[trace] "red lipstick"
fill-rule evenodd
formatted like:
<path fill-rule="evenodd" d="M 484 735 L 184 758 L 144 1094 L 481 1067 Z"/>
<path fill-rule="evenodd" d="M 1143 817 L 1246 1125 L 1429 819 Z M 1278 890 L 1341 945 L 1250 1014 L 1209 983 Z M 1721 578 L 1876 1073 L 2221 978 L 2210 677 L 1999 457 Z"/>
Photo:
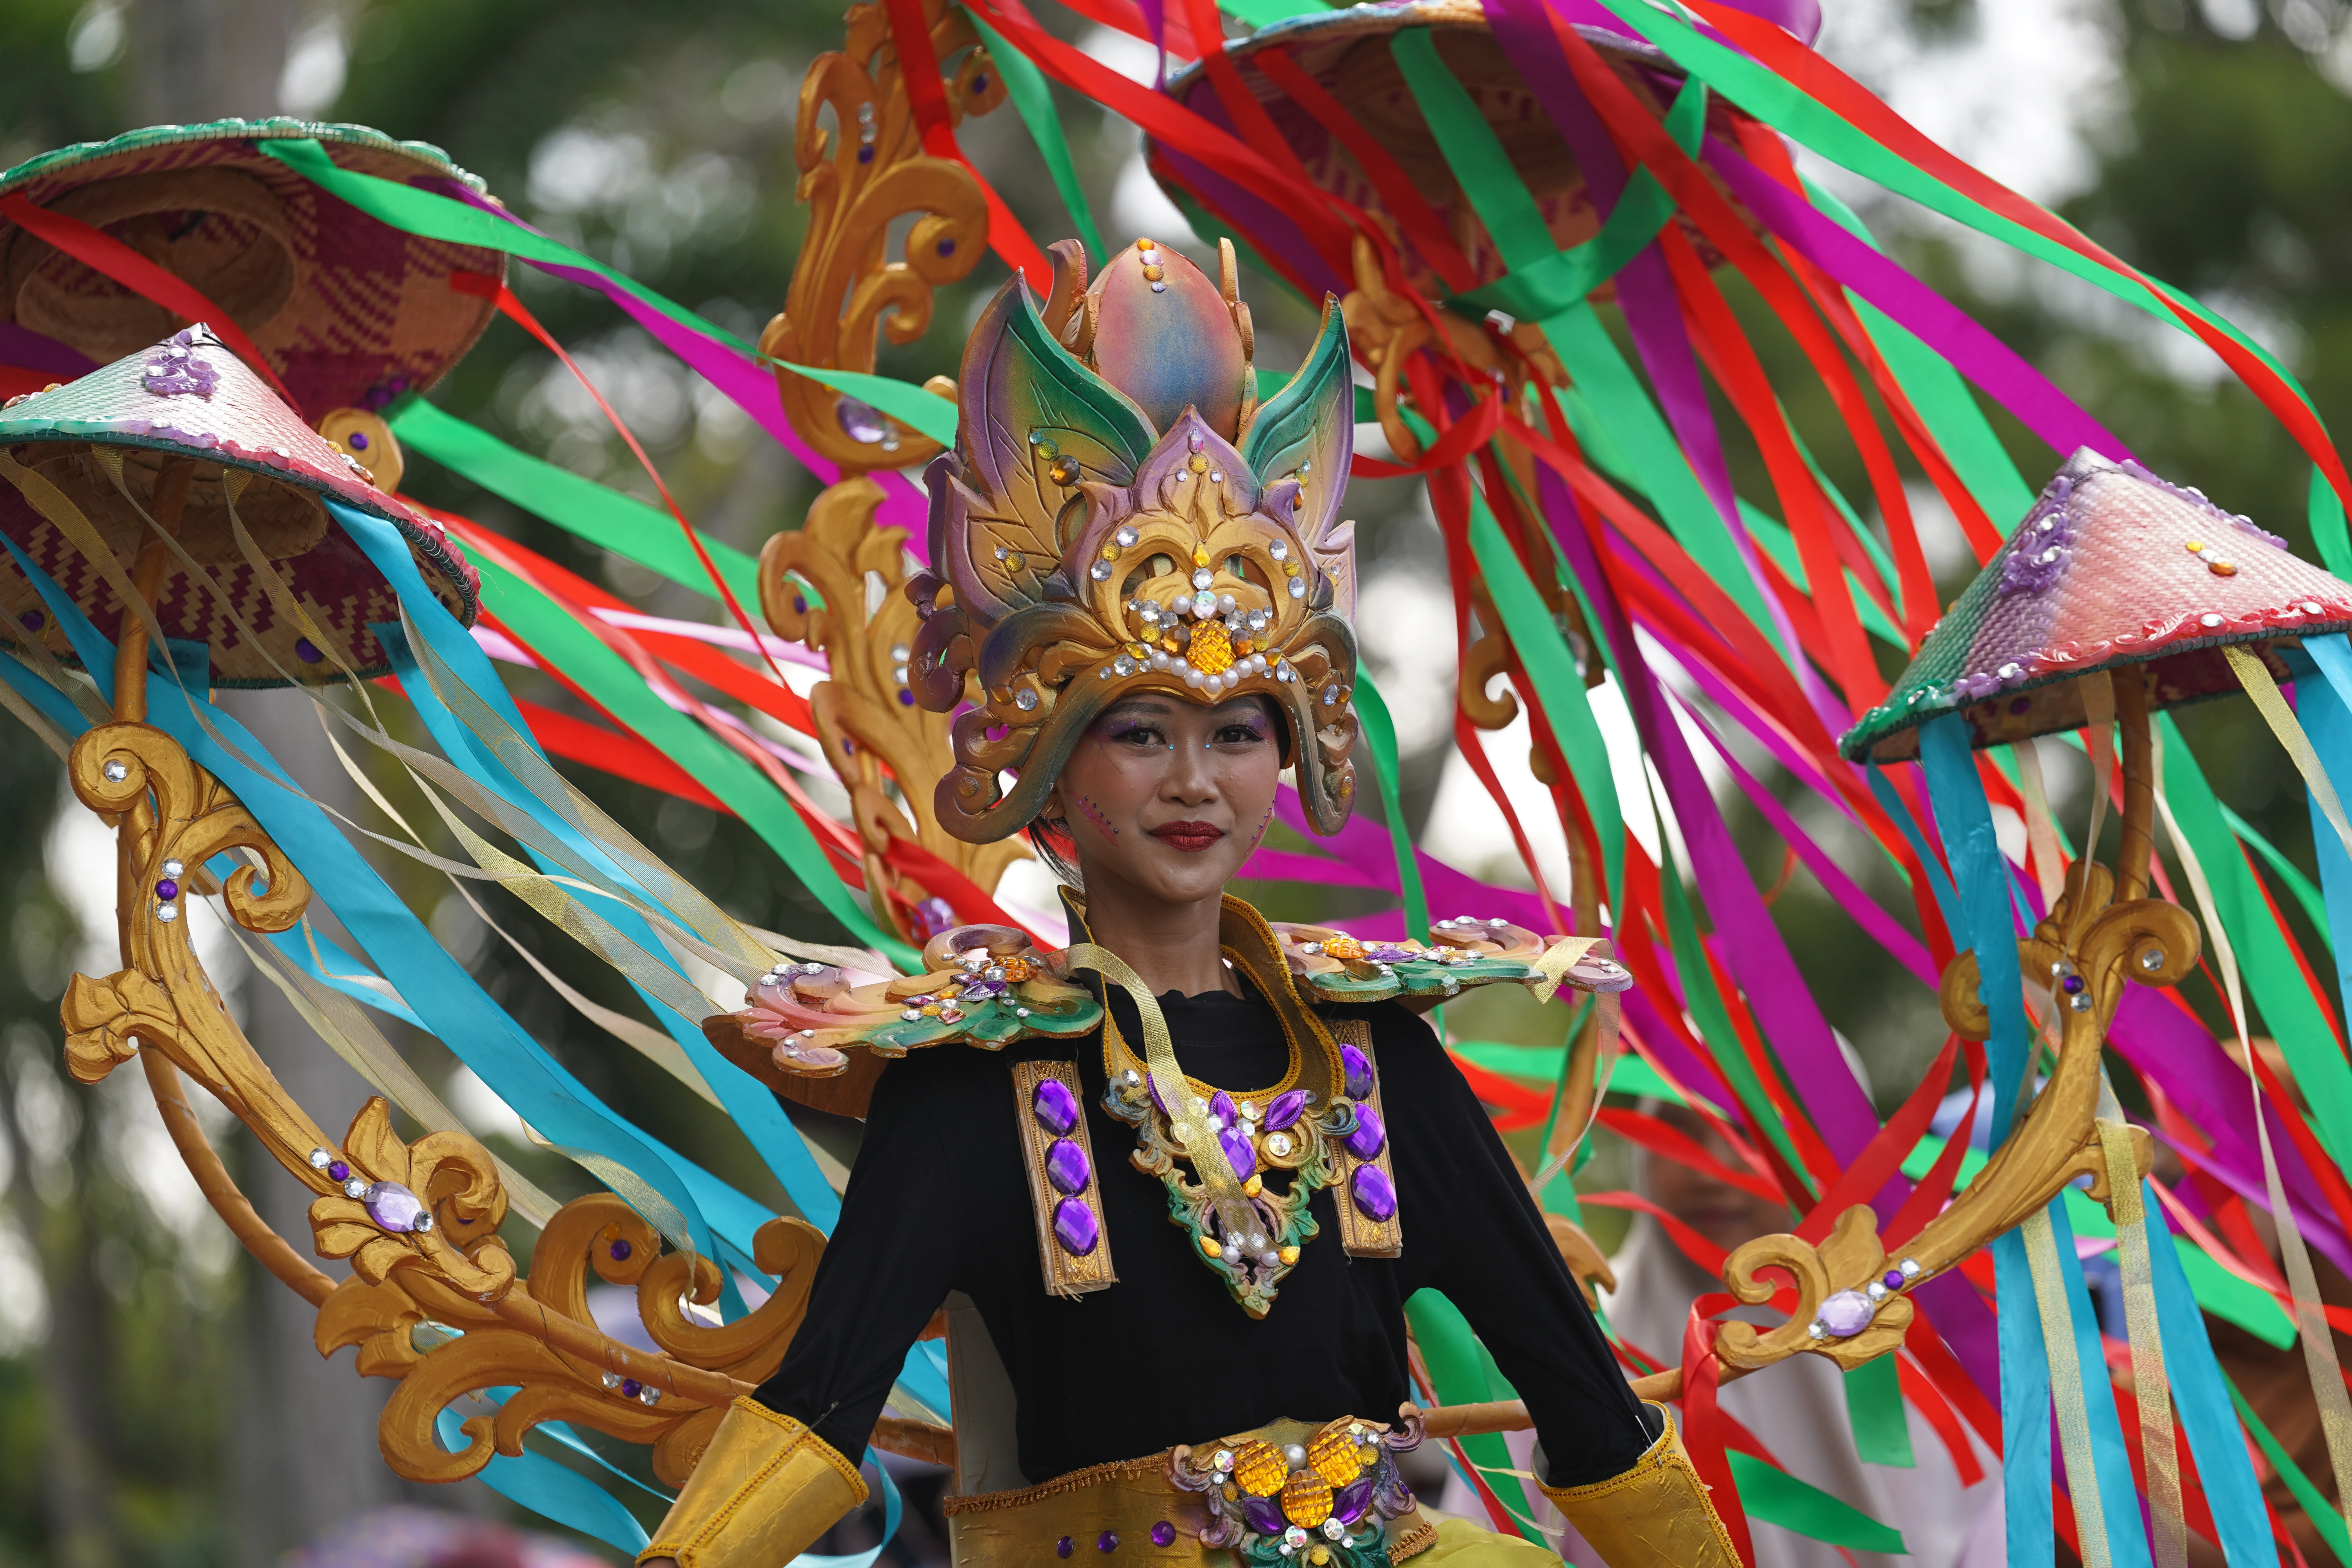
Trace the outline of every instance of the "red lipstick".
<path fill-rule="evenodd" d="M 1226 836 L 1225 830 L 1205 822 L 1179 821 L 1150 830 L 1151 836 L 1181 850 L 1190 853 L 1202 853 Z"/>

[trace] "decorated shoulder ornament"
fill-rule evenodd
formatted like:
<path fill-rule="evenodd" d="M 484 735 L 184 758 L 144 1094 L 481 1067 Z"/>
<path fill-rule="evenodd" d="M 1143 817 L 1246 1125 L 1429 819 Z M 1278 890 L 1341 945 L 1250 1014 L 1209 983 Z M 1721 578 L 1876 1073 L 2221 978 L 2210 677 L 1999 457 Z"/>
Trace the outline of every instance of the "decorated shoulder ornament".
<path fill-rule="evenodd" d="M 1330 300 L 1304 366 L 1263 405 L 1257 399 L 1249 311 L 1237 297 L 1232 250 L 1223 247 L 1220 283 L 1148 238 L 1116 255 L 1089 289 L 1078 247 L 1057 245 L 1055 287 L 1042 315 L 1017 274 L 983 312 L 962 361 L 959 442 L 929 469 L 931 568 L 908 584 L 921 620 L 908 670 L 914 700 L 938 713 L 971 704 L 953 723 L 954 766 L 936 787 L 936 820 L 966 841 L 1003 839 L 1030 824 L 1078 738 L 1110 704 L 1146 689 L 1213 704 L 1239 692 L 1264 695 L 1287 718 L 1300 793 L 1318 832 L 1337 832 L 1352 801 L 1356 646 L 1349 623 L 1355 597 L 1352 525 L 1338 516 L 1352 451 L 1352 389 L 1344 321 Z"/>
<path fill-rule="evenodd" d="M 1593 941 L 1545 936 L 1503 919 L 1465 916 L 1434 923 L 1429 943 L 1360 939 L 1331 928 L 1302 923 L 1275 923 L 1272 928 L 1295 981 L 1318 1002 L 1366 1004 L 1397 997 L 1443 1000 L 1466 989 L 1504 981 L 1535 987 L 1546 999 L 1563 981 L 1580 991 L 1619 992 L 1632 987 L 1631 973 L 1598 951 Z"/>

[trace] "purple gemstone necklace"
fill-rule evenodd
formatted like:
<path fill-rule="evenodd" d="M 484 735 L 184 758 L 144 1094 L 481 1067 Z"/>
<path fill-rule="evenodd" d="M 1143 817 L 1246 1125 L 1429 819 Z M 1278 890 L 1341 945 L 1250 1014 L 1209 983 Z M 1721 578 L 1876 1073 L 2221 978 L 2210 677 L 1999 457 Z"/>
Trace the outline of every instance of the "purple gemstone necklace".
<path fill-rule="evenodd" d="M 1138 1129 L 1134 1167 L 1160 1180 L 1168 1194 L 1171 1222 L 1189 1235 L 1196 1256 L 1223 1280 L 1234 1300 L 1254 1318 L 1266 1315 L 1283 1279 L 1320 1228 L 1308 1208 L 1313 1193 L 1336 1182 L 1340 1165 L 1332 1146 L 1360 1131 L 1355 1105 L 1344 1097 L 1318 1106 L 1317 1091 L 1300 1087 L 1301 1044 L 1286 1018 L 1291 1061 L 1283 1080 L 1269 1089 L 1239 1096 L 1186 1075 L 1181 1080 L 1190 1102 L 1167 1108 L 1147 1064 L 1134 1054 L 1107 1012 L 1103 1030 L 1107 1110 Z M 1213 1139 L 1240 1183 L 1245 1209 L 1222 1209 L 1206 1185 L 1185 1169 L 1194 1162 L 1185 1133 Z M 1350 1080 L 1344 1052 L 1315 1027 L 1333 1068 L 1327 1080 L 1338 1084 Z"/>

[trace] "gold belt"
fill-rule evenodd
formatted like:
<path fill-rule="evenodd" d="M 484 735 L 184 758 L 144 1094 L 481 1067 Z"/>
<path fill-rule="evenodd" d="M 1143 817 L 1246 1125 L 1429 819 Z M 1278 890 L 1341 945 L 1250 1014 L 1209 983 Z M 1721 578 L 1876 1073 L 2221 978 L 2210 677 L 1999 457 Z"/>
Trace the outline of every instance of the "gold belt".
<path fill-rule="evenodd" d="M 1394 1426 L 1349 1416 L 1318 1426 L 1287 1420 L 1209 1444 L 1089 1468 L 1024 1489 L 948 1498 L 945 1501 L 956 1568 L 1036 1568 L 1051 1560 L 1089 1561 L 1111 1568 L 1105 1557 L 1218 1568 L 1390 1568 L 1433 1543 L 1435 1527 L 1421 1517 L 1397 1470 L 1396 1455 L 1419 1445 L 1422 1434 L 1419 1414 L 1406 1405 Z"/>

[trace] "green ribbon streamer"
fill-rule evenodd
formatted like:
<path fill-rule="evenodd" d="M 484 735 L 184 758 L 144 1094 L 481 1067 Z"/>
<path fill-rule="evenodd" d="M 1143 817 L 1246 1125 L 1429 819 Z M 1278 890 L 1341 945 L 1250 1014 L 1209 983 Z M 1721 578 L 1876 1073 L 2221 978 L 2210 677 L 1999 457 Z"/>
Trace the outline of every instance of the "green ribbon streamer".
<path fill-rule="evenodd" d="M 1430 911 L 1402 800 L 1398 748 L 1391 714 L 1364 666 L 1360 663 L 1352 693 L 1360 719 L 1360 726 L 1371 757 L 1383 801 L 1387 827 L 1396 862 L 1409 934 L 1423 942 L 1430 941 Z"/>
<path fill-rule="evenodd" d="M 2352 1531 L 2347 1531 L 2346 1518 L 2319 1490 L 2286 1452 L 2225 1372 L 2222 1376 L 2238 1415 L 2277 1474 L 2285 1480 L 2295 1500 L 2322 1535 L 2339 1563 L 2352 1565 Z"/>
<path fill-rule="evenodd" d="M 853 898 L 797 814 L 759 769 L 656 696 L 632 667 L 537 588 L 488 559 L 476 557 L 485 605 L 539 653 L 560 665 L 580 688 L 618 720 L 681 764 L 757 832 L 816 900 L 849 931 L 909 973 L 920 967 L 917 950 L 881 929 Z"/>
<path fill-rule="evenodd" d="M 1447 301 L 1451 307 L 1476 317 L 1496 309 L 1520 320 L 1544 320 L 1573 307 L 1630 263 L 1673 220 L 1677 205 L 1649 169 L 1637 166 L 1599 235 L 1568 250 L 1556 249 L 1514 268 L 1504 278 Z M 1696 157 L 1702 142 L 1707 88 L 1695 78 L 1686 79 L 1669 107 L 1664 125 L 1678 144 Z M 1408 48 L 1417 62 L 1408 72 L 1408 83 L 1419 100 L 1424 79 L 1433 92 L 1443 92 L 1430 71 L 1443 72 L 1452 81 L 1423 30 Z"/>
<path fill-rule="evenodd" d="M 2346 511 L 2343 501 L 2330 487 L 2321 470 L 2315 465 L 2311 474 L 2307 509 L 2308 518 L 2315 545 L 2327 569 L 2340 576 L 2352 575 L 2352 537 L 2348 537 Z"/>
<path fill-rule="evenodd" d="M 1046 79 L 1035 63 L 975 13 L 968 10 L 964 14 L 990 52 L 1016 112 L 1029 132 L 1080 237 L 1095 258 L 1106 259 L 1111 254 L 1098 228 L 1087 197 L 1077 178 L 1072 155 Z"/>
<path fill-rule="evenodd" d="M 1609 445 L 1624 456 L 1637 484 L 1696 563 L 1727 592 L 1775 647 L 1781 642 L 1754 575 L 1652 399 L 1589 303 L 1580 299 L 1538 321 L 1572 379 L 1585 393 L 1584 405 L 1607 431 Z M 1513 271 L 1534 268 L 1561 254 L 1495 132 L 1459 80 L 1437 56 L 1429 28 L 1407 28 L 1393 36 L 1391 50 L 1451 170 Z"/>
<path fill-rule="evenodd" d="M 1911 1441 L 1895 1358 L 1886 1353 L 1845 1373 L 1843 1379 L 1848 1415 L 1857 1453 L 1871 1463 L 1897 1468 L 1916 1468 L 1916 1461 Z"/>
<path fill-rule="evenodd" d="M 424 455 L 509 502 L 682 585 L 716 598 L 709 576 L 671 514 L 516 448 L 411 394 L 392 407 L 387 424 L 405 448 Z M 757 604 L 757 563 L 751 556 L 719 541 L 705 539 L 705 545 L 728 584 L 742 604 Z"/>
<path fill-rule="evenodd" d="M 1733 1480 L 1744 1508 L 1753 1518 L 1834 1546 L 1892 1554 L 1908 1552 L 1900 1532 L 1827 1493 L 1750 1455 L 1733 1450 L 1728 1456 Z"/>
<path fill-rule="evenodd" d="M 2239 844 L 2231 833 L 2215 795 L 2168 712 L 2158 715 L 2166 794 L 2176 821 L 2210 878 L 2216 910 L 2242 966 L 2250 999 L 2304 1088 L 2315 1131 L 2331 1158 L 2343 1167 L 2352 1156 L 2352 1069 L 2337 1047 L 2332 1027 L 2294 958 Z"/>
<path fill-rule="evenodd" d="M 1505 631 L 1520 660 L 1592 817 L 1602 855 L 1611 910 L 1623 910 L 1624 827 L 1609 757 L 1585 687 L 1561 630 L 1478 492 L 1473 489 L 1469 543 Z"/>
<path fill-rule="evenodd" d="M 591 257 L 541 234 L 448 196 L 337 166 L 316 140 L 268 140 L 258 143 L 260 150 L 352 206 L 400 231 L 449 243 L 485 247 L 548 264 L 589 270 L 612 281 L 689 328 L 763 363 L 785 368 L 864 402 L 942 445 L 953 444 L 959 415 L 955 404 L 894 377 L 816 368 L 768 358 L 731 333 Z"/>
<path fill-rule="evenodd" d="M 1517 1394 L 1496 1370 L 1460 1310 L 1436 1289 L 1423 1288 L 1405 1302 L 1405 1312 L 1437 1398 L 1447 1405 L 1515 1398 Z M 1491 1473 L 1517 1468 L 1501 1434 L 1465 1436 L 1457 1440 L 1473 1465 Z M 1488 1481 L 1519 1533 L 1528 1540 L 1541 1544 L 1522 1489 L 1507 1478 L 1488 1476 Z"/>

